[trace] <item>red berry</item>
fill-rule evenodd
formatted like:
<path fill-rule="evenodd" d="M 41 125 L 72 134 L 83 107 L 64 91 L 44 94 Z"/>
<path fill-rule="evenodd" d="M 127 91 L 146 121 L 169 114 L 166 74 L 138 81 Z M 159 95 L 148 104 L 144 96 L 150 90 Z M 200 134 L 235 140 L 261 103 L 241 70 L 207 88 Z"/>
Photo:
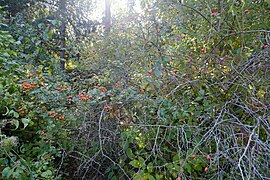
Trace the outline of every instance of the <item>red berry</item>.
<path fill-rule="evenodd" d="M 207 167 L 205 167 L 204 170 L 206 172 L 210 169 Z"/>
<path fill-rule="evenodd" d="M 197 157 L 194 153 L 191 157 L 193 158 L 193 159 Z"/>
<path fill-rule="evenodd" d="M 216 13 L 211 13 L 212 18 L 213 17 L 216 16 Z"/>
<path fill-rule="evenodd" d="M 264 46 L 263 44 L 263 49 L 266 49 L 270 47 L 268 46 L 270 45 L 266 44 Z"/>
<path fill-rule="evenodd" d="M 204 54 L 206 54 L 206 50 L 205 49 L 201 49 L 201 52 Z"/>
<path fill-rule="evenodd" d="M 46 133 L 45 132 L 41 132 L 41 136 L 46 136 Z"/>
<path fill-rule="evenodd" d="M 211 160 L 211 156 L 209 154 L 206 156 L 207 160 Z"/>
<path fill-rule="evenodd" d="M 70 94 L 68 97 L 68 99 L 72 99 L 73 98 Z"/>
<path fill-rule="evenodd" d="M 151 69 L 149 72 L 148 70 L 148 75 L 151 76 L 153 75 L 153 71 Z"/>
<path fill-rule="evenodd" d="M 244 10 L 244 13 L 249 13 L 249 10 Z"/>
<path fill-rule="evenodd" d="M 174 73 L 176 73 L 178 71 L 175 69 L 171 71 Z"/>
<path fill-rule="evenodd" d="M 215 8 L 211 8 L 211 12 L 214 13 L 216 12 L 216 9 Z"/>

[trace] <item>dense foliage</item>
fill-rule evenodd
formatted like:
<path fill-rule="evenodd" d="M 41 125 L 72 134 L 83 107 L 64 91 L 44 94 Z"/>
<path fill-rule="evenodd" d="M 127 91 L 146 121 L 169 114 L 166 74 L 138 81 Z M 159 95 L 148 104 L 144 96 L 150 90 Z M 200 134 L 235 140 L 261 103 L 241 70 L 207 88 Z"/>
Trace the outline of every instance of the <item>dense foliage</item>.
<path fill-rule="evenodd" d="M 109 32 L 104 33 L 104 28 L 97 22 L 85 19 L 80 11 L 86 7 L 86 1 L 67 1 L 65 8 L 61 7 L 62 0 L 55 1 L 21 1 L 21 8 L 8 6 L 14 1 L 3 1 L 1 12 L 0 33 L 0 165 L 1 179 L 176 179 L 267 179 L 270 175 L 269 167 L 270 157 L 270 114 L 269 110 L 270 102 L 270 42 L 270 5 L 267 1 L 235 0 L 167 1 L 141 1 L 141 12 L 137 13 L 132 7 L 136 1 L 129 1 L 129 12 L 118 12 L 112 19 L 112 25 Z"/>

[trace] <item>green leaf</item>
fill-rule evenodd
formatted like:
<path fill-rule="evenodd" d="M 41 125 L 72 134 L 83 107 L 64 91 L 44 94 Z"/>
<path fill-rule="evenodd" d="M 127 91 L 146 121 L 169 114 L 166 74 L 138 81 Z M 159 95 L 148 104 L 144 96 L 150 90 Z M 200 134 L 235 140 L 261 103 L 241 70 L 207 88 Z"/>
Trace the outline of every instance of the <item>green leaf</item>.
<path fill-rule="evenodd" d="M 175 162 L 179 160 L 180 160 L 179 154 L 177 154 L 173 156 L 173 162 Z"/>
<path fill-rule="evenodd" d="M 19 116 L 19 114 L 18 113 L 14 111 L 13 116 L 13 117 L 18 118 Z"/>
<path fill-rule="evenodd" d="M 192 137 L 192 133 L 188 131 L 186 133 L 187 138 L 190 139 Z"/>
<path fill-rule="evenodd" d="M 153 167 L 153 163 L 151 162 L 150 162 L 147 167 L 147 171 L 150 173 L 153 172 L 153 168 L 151 167 Z"/>
<path fill-rule="evenodd" d="M 162 178 L 162 176 L 158 174 L 155 174 L 156 180 L 161 180 Z"/>
<path fill-rule="evenodd" d="M 17 53 L 14 51 L 13 50 L 9 50 L 9 54 L 12 55 L 17 56 Z"/>
<path fill-rule="evenodd" d="M 110 179 L 113 180 L 117 180 L 119 179 L 115 176 L 114 176 Z"/>
<path fill-rule="evenodd" d="M 14 169 L 9 168 L 11 167 L 8 167 L 4 168 L 4 169 L 2 173 L 2 176 L 5 180 L 5 178 L 8 179 L 9 179 L 12 174 L 13 174 L 14 170 Z"/>
<path fill-rule="evenodd" d="M 200 96 L 198 97 L 193 101 L 200 101 L 204 98 Z"/>
<path fill-rule="evenodd" d="M 252 85 L 250 83 L 248 86 L 250 90 L 253 90 L 254 89 Z"/>
<path fill-rule="evenodd" d="M 195 137 L 194 140 L 195 143 L 199 143 L 201 141 L 201 137 Z"/>
<path fill-rule="evenodd" d="M 229 8 L 233 16 L 235 16 L 234 8 L 232 4 L 230 7 L 231 8 Z"/>
<path fill-rule="evenodd" d="M 14 112 L 14 110 L 10 110 L 8 114 L 10 115 L 14 115 L 15 110 Z"/>
<path fill-rule="evenodd" d="M 44 172 L 40 175 L 43 176 L 41 177 L 48 178 L 52 176 L 52 171 L 48 170 Z"/>
<path fill-rule="evenodd" d="M 188 155 L 190 156 L 193 152 L 192 148 L 191 150 L 190 148 L 187 152 Z"/>
<path fill-rule="evenodd" d="M 135 156 L 130 148 L 129 147 L 126 151 L 127 155 L 130 159 L 133 159 Z"/>
<path fill-rule="evenodd" d="M 10 54 L 6 52 L 4 52 L 3 55 L 5 57 L 10 57 Z"/>
<path fill-rule="evenodd" d="M 52 20 L 51 23 L 54 25 L 56 25 L 57 21 L 56 20 Z"/>
<path fill-rule="evenodd" d="M 148 174 L 148 180 L 155 180 L 155 179 L 152 175 Z"/>
<path fill-rule="evenodd" d="M 191 173 L 192 168 L 191 167 L 189 163 L 185 163 L 187 164 L 183 164 L 185 165 L 183 166 L 185 170 L 189 173 Z"/>
<path fill-rule="evenodd" d="M 43 25 L 44 24 L 40 23 L 38 24 L 38 28 L 40 28 L 41 29 Z"/>
<path fill-rule="evenodd" d="M 17 120 L 13 120 L 13 124 L 15 125 L 15 129 L 17 129 L 19 126 L 19 121 Z"/>
<path fill-rule="evenodd" d="M 163 73 L 158 69 L 155 69 L 154 72 L 155 76 L 158 77 Z"/>
<path fill-rule="evenodd" d="M 201 89 L 199 92 L 199 93 L 202 97 L 205 93 L 205 90 Z"/>
<path fill-rule="evenodd" d="M 43 40 L 48 41 L 49 37 L 49 35 L 47 33 L 43 35 Z"/>
<path fill-rule="evenodd" d="M 137 160 L 132 160 L 129 164 L 134 167 L 137 168 L 141 167 L 140 166 L 140 162 Z"/>
<path fill-rule="evenodd" d="M 173 169 L 173 164 L 169 164 L 167 165 L 166 166 L 166 167 L 170 173 Z"/>
<path fill-rule="evenodd" d="M 198 163 L 196 165 L 195 163 L 194 169 L 198 171 L 201 171 L 203 167 Z"/>
<path fill-rule="evenodd" d="M 30 119 L 24 118 L 22 118 L 22 123 L 24 124 L 24 128 L 28 126 L 30 122 Z"/>
<path fill-rule="evenodd" d="M 143 158 L 139 156 L 138 159 L 140 163 L 140 164 L 144 164 L 144 159 Z"/>
<path fill-rule="evenodd" d="M 8 115 L 9 114 L 9 110 L 7 106 L 6 109 L 7 110 L 5 114 L 1 114 L 4 116 Z"/>
<path fill-rule="evenodd" d="M 136 174 L 133 179 L 134 180 L 141 180 L 141 175 L 140 174 Z"/>

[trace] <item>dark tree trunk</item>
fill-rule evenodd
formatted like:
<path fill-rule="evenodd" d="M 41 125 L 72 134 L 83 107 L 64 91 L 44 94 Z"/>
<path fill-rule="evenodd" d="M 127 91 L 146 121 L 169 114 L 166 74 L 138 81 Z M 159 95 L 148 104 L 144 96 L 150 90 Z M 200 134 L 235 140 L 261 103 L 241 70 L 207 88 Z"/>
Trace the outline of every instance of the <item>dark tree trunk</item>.
<path fill-rule="evenodd" d="M 59 6 L 60 16 L 61 20 L 60 35 L 61 42 L 60 45 L 60 68 L 62 71 L 65 70 L 65 60 L 66 44 L 66 0 L 61 0 Z"/>

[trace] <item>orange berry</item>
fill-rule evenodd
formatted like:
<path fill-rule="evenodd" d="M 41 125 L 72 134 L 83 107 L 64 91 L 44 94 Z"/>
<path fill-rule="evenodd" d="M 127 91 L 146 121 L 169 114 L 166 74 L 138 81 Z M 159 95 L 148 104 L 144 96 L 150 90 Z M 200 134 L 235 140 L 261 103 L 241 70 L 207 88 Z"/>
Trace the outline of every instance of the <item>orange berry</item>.
<path fill-rule="evenodd" d="M 46 112 L 46 107 L 44 106 L 43 105 L 42 110 L 43 113 Z"/>
<path fill-rule="evenodd" d="M 111 106 L 107 105 L 105 107 L 106 112 L 107 111 L 108 111 L 112 109 Z"/>
<path fill-rule="evenodd" d="M 60 120 L 64 120 L 65 118 L 64 114 L 63 116 L 62 114 L 60 117 Z"/>
<path fill-rule="evenodd" d="M 100 92 L 106 92 L 106 88 L 102 87 L 99 88 Z"/>
<path fill-rule="evenodd" d="M 191 157 L 193 158 L 193 159 L 197 157 L 194 153 Z"/>
<path fill-rule="evenodd" d="M 120 87 L 120 82 L 116 82 L 118 83 L 115 83 L 115 87 L 117 88 Z"/>

